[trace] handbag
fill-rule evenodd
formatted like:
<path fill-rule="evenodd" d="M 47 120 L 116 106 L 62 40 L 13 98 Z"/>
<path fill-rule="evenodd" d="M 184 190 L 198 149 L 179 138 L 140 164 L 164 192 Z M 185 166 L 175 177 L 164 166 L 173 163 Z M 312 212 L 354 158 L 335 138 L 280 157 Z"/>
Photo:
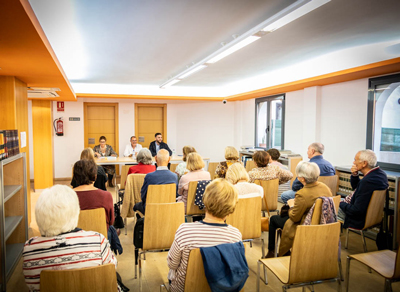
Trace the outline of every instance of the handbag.
<path fill-rule="evenodd" d="M 267 210 L 268 216 L 269 217 L 261 217 L 261 231 L 269 231 L 269 220 L 270 214 L 266 198 L 266 194 L 264 194 L 263 199 Z"/>

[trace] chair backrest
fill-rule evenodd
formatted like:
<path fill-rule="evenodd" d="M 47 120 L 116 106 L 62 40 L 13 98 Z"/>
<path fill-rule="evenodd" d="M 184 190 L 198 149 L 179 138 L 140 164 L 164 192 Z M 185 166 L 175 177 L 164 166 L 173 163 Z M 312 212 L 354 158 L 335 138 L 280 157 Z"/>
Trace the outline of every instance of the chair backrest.
<path fill-rule="evenodd" d="M 256 163 L 252 160 L 247 160 L 246 163 L 246 171 L 248 172 L 252 170 L 253 168 L 257 168 L 257 167 Z"/>
<path fill-rule="evenodd" d="M 264 191 L 264 196 L 266 196 L 269 211 L 272 211 L 277 210 L 278 202 L 279 181 L 279 179 L 274 179 L 272 180 L 255 180 L 255 183 L 263 187 Z M 266 211 L 266 207 L 263 199 L 262 204 L 262 211 Z"/>
<path fill-rule="evenodd" d="M 118 287 L 117 286 L 116 271 L 114 263 L 92 267 L 77 269 L 51 270 L 43 270 L 40 275 L 40 292 L 51 292 L 55 291 L 60 292 L 71 292 L 69 291 L 80 292 L 93 291 L 102 292 L 117 291 Z"/>
<path fill-rule="evenodd" d="M 368 228 L 376 225 L 382 222 L 383 218 L 384 206 L 385 199 L 387 190 L 377 190 L 372 193 L 371 199 L 369 203 L 365 220 L 365 224 L 363 229 L 367 229 Z"/>
<path fill-rule="evenodd" d="M 333 175 L 335 176 L 319 176 L 318 181 L 323 183 L 329 187 L 332 193 L 332 196 L 336 196 L 338 189 L 338 175 Z"/>
<path fill-rule="evenodd" d="M 189 181 L 188 191 L 187 204 L 186 211 L 186 215 L 192 215 L 205 214 L 205 209 L 201 210 L 200 210 L 198 206 L 194 204 L 195 200 L 196 193 L 198 181 L 192 181 L 190 183 Z"/>
<path fill-rule="evenodd" d="M 316 225 L 320 224 L 320 219 L 322 211 L 322 199 L 318 198 L 315 202 L 313 214 L 311 220 L 311 225 Z"/>
<path fill-rule="evenodd" d="M 143 241 L 143 250 L 165 249 L 169 249 L 173 242 L 177 230 L 180 225 L 185 222 L 184 205 L 182 201 L 178 203 L 146 204 L 146 213 L 144 222 Z"/>
<path fill-rule="evenodd" d="M 341 195 L 336 195 L 338 196 L 333 196 L 333 199 L 335 207 L 336 213 L 338 213 L 339 207 L 341 200 Z"/>
<path fill-rule="evenodd" d="M 260 196 L 256 196 L 254 197 L 244 198 L 240 198 L 237 204 L 234 212 L 227 217 L 226 223 L 238 228 L 242 235 L 242 240 L 258 238 L 261 236 L 261 200 L 262 200 Z"/>
<path fill-rule="evenodd" d="M 315 281 L 334 278 L 338 277 L 338 253 L 340 233 L 340 222 L 321 225 L 301 225 L 297 227 L 290 259 L 288 284 L 294 283 Z"/>
<path fill-rule="evenodd" d="M 172 164 L 170 164 L 170 171 L 174 173 L 175 173 L 176 167 L 177 169 L 178 164 L 174 163 Z"/>
<path fill-rule="evenodd" d="M 132 165 L 122 165 L 121 171 L 120 188 L 121 189 L 125 189 L 125 184 L 127 177 L 129 169 Z"/>
<path fill-rule="evenodd" d="M 217 167 L 219 163 L 220 162 L 210 162 L 208 165 L 208 171 L 210 174 L 211 179 L 214 179 L 215 175 L 215 172 Z"/>
<path fill-rule="evenodd" d="M 131 174 L 127 177 L 125 190 L 121 212 L 121 216 L 124 218 L 129 217 L 133 217 L 135 216 L 135 212 L 133 211 L 133 207 L 136 203 L 141 202 L 141 189 L 143 185 L 146 174 Z"/>
<path fill-rule="evenodd" d="M 176 184 L 172 183 L 173 184 L 152 185 L 149 185 L 147 192 L 146 200 L 146 204 L 151 203 L 171 203 L 176 202 Z"/>
<path fill-rule="evenodd" d="M 83 229 L 81 230 L 90 231 L 94 231 L 100 233 L 106 238 L 108 237 L 107 234 L 107 225 L 106 220 L 105 209 L 103 208 L 96 208 L 98 209 L 85 210 L 81 210 L 79 216 L 78 223 L 77 227 Z"/>

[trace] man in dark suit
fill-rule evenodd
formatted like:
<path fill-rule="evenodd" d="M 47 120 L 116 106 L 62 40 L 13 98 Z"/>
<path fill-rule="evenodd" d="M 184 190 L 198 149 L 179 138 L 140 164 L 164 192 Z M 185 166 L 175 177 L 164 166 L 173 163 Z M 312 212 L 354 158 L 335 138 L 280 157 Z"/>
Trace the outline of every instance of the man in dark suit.
<path fill-rule="evenodd" d="M 172 156 L 172 152 L 166 143 L 162 142 L 162 134 L 160 133 L 156 133 L 155 136 L 155 141 L 151 142 L 149 148 L 149 149 L 151 152 L 153 157 L 155 157 L 157 154 L 159 150 L 164 149 L 168 151 L 169 152 L 169 156 Z"/>
<path fill-rule="evenodd" d="M 170 160 L 170 157 L 168 151 L 164 149 L 162 149 L 157 153 L 156 160 L 158 166 L 156 171 L 146 174 L 143 185 L 141 189 L 141 197 L 142 201 L 134 205 L 134 211 L 139 211 L 143 214 L 145 214 L 146 201 L 147 195 L 148 185 L 156 185 L 176 183 L 176 190 L 177 192 L 178 179 L 177 175 L 169 170 L 167 166 Z"/>
<path fill-rule="evenodd" d="M 344 229 L 349 227 L 357 229 L 362 229 L 365 224 L 365 218 L 370 200 L 371 200 L 372 194 L 375 190 L 384 190 L 388 188 L 388 181 L 386 173 L 376 166 L 377 160 L 375 153 L 371 150 L 361 150 L 356 154 L 351 171 L 352 172 L 351 179 L 351 185 L 354 191 L 355 190 L 353 194 L 346 197 L 345 200 L 340 203 L 340 209 L 338 213 L 338 218 L 344 220 Z M 361 172 L 364 176 L 361 181 L 359 177 L 359 172 Z"/>

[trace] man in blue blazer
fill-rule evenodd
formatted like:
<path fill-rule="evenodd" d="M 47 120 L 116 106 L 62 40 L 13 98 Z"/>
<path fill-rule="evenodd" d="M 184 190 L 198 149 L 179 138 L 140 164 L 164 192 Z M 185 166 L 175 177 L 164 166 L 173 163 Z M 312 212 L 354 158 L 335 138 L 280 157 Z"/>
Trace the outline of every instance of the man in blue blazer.
<path fill-rule="evenodd" d="M 142 202 L 137 203 L 134 207 L 134 211 L 139 211 L 144 214 L 145 214 L 146 199 L 147 195 L 148 185 L 156 185 L 176 183 L 176 190 L 177 192 L 178 179 L 177 175 L 169 170 L 167 166 L 170 160 L 170 157 L 168 151 L 164 149 L 162 149 L 157 152 L 156 161 L 158 166 L 156 172 L 148 173 L 145 177 L 143 185 L 141 189 L 141 196 Z"/>
<path fill-rule="evenodd" d="M 377 160 L 375 153 L 371 150 L 361 150 L 356 154 L 351 171 L 352 173 L 350 182 L 354 192 L 353 194 L 346 197 L 345 200 L 340 203 L 340 208 L 338 214 L 338 218 L 344 220 L 344 229 L 349 227 L 357 229 L 362 229 L 365 224 L 365 219 L 369 203 L 371 199 L 372 195 L 375 190 L 385 190 L 389 187 L 386 173 L 376 166 Z M 359 177 L 359 172 L 361 172 L 364 176 L 361 181 Z"/>

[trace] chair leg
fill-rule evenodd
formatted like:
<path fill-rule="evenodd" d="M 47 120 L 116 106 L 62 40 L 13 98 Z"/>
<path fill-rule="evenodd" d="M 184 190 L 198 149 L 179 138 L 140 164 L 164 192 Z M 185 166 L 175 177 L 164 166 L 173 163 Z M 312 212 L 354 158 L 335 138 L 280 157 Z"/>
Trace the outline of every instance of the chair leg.
<path fill-rule="evenodd" d="M 385 279 L 385 291 L 390 292 L 392 292 L 392 281 L 389 279 Z"/>
<path fill-rule="evenodd" d="M 251 249 L 252 247 L 252 240 L 249 241 L 250 247 Z"/>
<path fill-rule="evenodd" d="M 141 264 L 142 264 L 141 260 L 141 256 L 139 253 L 139 292 L 142 292 L 142 269 Z"/>
<path fill-rule="evenodd" d="M 135 279 L 137 279 L 137 275 L 138 259 L 138 250 L 139 249 L 135 248 Z"/>
<path fill-rule="evenodd" d="M 349 233 L 349 228 L 347 228 L 346 233 L 345 250 L 346 249 L 348 249 L 348 245 Z"/>
<path fill-rule="evenodd" d="M 124 218 L 125 234 L 126 236 L 127 234 L 127 218 Z"/>
<path fill-rule="evenodd" d="M 350 279 L 349 277 L 350 273 L 350 262 L 351 258 L 349 257 L 347 257 L 346 272 L 346 292 L 348 292 Z"/>
<path fill-rule="evenodd" d="M 265 239 L 261 238 L 262 244 L 261 250 L 262 248 L 261 252 L 262 250 L 262 258 L 265 258 L 265 245 L 264 240 Z"/>
<path fill-rule="evenodd" d="M 366 241 L 364 235 L 364 231 L 362 230 L 360 231 L 363 243 L 364 251 L 366 253 L 368 252 L 367 249 Z M 371 273 L 372 273 L 372 271 L 370 267 L 368 267 L 368 272 Z"/>
<path fill-rule="evenodd" d="M 257 261 L 257 272 L 256 287 L 256 291 L 259 292 L 260 290 L 260 268 L 261 262 L 259 261 Z"/>
<path fill-rule="evenodd" d="M 339 276 L 341 281 L 344 281 L 343 273 L 342 269 L 342 265 L 341 258 L 338 259 L 339 272 Z"/>
<path fill-rule="evenodd" d="M 341 278 L 338 278 L 337 281 L 338 285 L 337 290 L 339 292 L 341 292 L 341 280 L 342 282 Z"/>

